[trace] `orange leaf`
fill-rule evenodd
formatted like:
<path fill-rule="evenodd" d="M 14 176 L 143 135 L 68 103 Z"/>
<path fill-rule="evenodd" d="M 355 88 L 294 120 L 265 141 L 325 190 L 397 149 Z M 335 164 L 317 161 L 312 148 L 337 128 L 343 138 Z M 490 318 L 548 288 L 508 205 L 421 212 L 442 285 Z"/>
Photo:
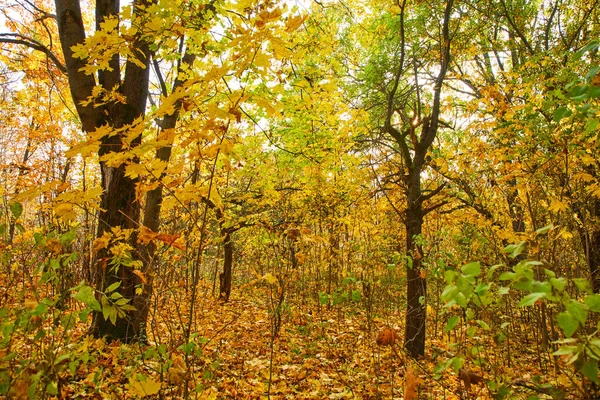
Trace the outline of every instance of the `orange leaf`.
<path fill-rule="evenodd" d="M 147 284 L 147 279 L 145 275 L 142 271 L 138 270 L 134 270 L 132 271 L 134 275 L 138 276 L 138 277 L 142 282 L 143 284 Z"/>
<path fill-rule="evenodd" d="M 397 338 L 397 334 L 394 330 L 389 328 L 385 328 L 379 333 L 377 337 L 376 342 L 379 346 L 385 346 L 389 345 L 392 346 L 395 342 Z"/>
<path fill-rule="evenodd" d="M 142 226 L 138 235 L 137 239 L 139 243 L 146 244 L 153 240 L 157 238 L 158 234 L 154 232 L 150 229 L 144 226 Z"/>
<path fill-rule="evenodd" d="M 407 369 L 405 376 L 405 387 L 404 400 L 412 400 L 417 399 L 417 394 L 416 389 L 419 381 L 415 375 L 413 369 L 409 366 Z"/>

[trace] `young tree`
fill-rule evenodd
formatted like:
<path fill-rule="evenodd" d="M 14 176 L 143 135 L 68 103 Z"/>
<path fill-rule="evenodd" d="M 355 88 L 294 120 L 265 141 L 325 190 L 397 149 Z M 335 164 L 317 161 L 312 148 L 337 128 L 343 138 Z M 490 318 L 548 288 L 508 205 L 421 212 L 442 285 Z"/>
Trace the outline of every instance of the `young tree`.
<path fill-rule="evenodd" d="M 391 173 L 384 181 L 400 186 L 406 202 L 405 207 L 394 207 L 399 214 L 405 226 L 406 249 L 407 299 L 405 346 L 411 356 L 416 357 L 424 354 L 426 325 L 426 272 L 423 266 L 424 250 L 422 244 L 424 217 L 430 212 L 446 204 L 446 201 L 428 202 L 444 189 L 444 184 L 432 183 L 423 187 L 424 172 L 428 169 L 428 155 L 438 134 L 441 119 L 442 91 L 451 59 L 451 49 L 452 35 L 450 31 L 451 17 L 453 13 L 453 1 L 449 0 L 438 10 L 405 1 L 399 3 L 395 14 L 387 14 L 378 22 L 386 33 L 378 48 L 366 48 L 364 52 L 370 52 L 370 62 L 365 68 L 364 76 L 370 91 L 366 100 L 373 108 L 373 115 L 378 131 L 384 135 L 374 140 L 379 143 L 386 142 L 384 154 L 390 151 L 400 158 L 398 165 L 399 170 Z M 433 75 L 433 81 L 428 81 L 426 77 Z M 387 183 L 383 190 L 390 190 Z"/>

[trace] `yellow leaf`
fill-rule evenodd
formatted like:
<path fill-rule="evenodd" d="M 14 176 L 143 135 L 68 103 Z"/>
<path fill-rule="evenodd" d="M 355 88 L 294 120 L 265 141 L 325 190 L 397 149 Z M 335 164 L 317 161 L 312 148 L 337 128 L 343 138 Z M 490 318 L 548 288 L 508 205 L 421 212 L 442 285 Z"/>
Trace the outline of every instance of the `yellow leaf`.
<path fill-rule="evenodd" d="M 137 380 L 134 383 L 130 385 L 130 390 L 139 397 L 143 397 L 156 394 L 160 391 L 161 387 L 161 383 L 156 381 L 152 378 L 148 378 L 144 381 Z"/>
<path fill-rule="evenodd" d="M 265 281 L 270 284 L 277 284 L 278 282 L 277 278 L 270 273 L 266 273 L 261 279 Z"/>
<path fill-rule="evenodd" d="M 106 231 L 101 238 L 97 238 L 94 240 L 92 249 L 94 253 L 97 253 L 98 251 L 107 247 L 110 241 L 110 235 Z"/>
<path fill-rule="evenodd" d="M 572 233 L 568 232 L 567 230 L 563 230 L 560 234 L 560 237 L 564 239 L 569 239 L 573 238 L 573 237 Z"/>
<path fill-rule="evenodd" d="M 142 226 L 138 234 L 138 235 L 137 239 L 139 243 L 146 244 L 155 239 L 158 234 L 154 232 L 150 229 L 144 226 Z"/>
<path fill-rule="evenodd" d="M 575 174 L 574 175 L 574 179 L 577 180 L 585 182 L 591 182 L 595 180 L 594 176 L 593 176 L 590 174 L 584 172 L 580 172 Z"/>
<path fill-rule="evenodd" d="M 597 184 L 593 184 L 586 187 L 586 191 L 593 196 L 600 198 L 600 186 Z"/>
<path fill-rule="evenodd" d="M 30 310 L 32 310 L 36 308 L 38 304 L 38 303 L 35 299 L 31 298 L 27 298 L 24 302 L 26 308 Z"/>
<path fill-rule="evenodd" d="M 549 211 L 554 212 L 566 211 L 568 209 L 568 205 L 554 198 L 551 202 L 550 206 L 548 208 Z"/>
<path fill-rule="evenodd" d="M 229 120 L 229 113 L 219 108 L 216 104 L 210 104 L 207 106 L 207 110 L 210 118 L 214 119 L 218 118 L 227 120 L 228 118 Z"/>
<path fill-rule="evenodd" d="M 61 203 L 54 207 L 54 211 L 56 215 L 66 221 L 70 221 L 75 220 L 76 216 L 76 213 L 74 212 L 73 205 L 71 204 L 65 203 Z"/>
<path fill-rule="evenodd" d="M 266 100 L 259 98 L 258 98 L 253 99 L 253 100 L 255 104 L 263 108 L 268 116 L 270 117 L 274 117 L 279 116 L 279 112 Z"/>
<path fill-rule="evenodd" d="M 306 19 L 308 16 L 307 14 L 302 16 L 297 15 L 292 17 L 287 20 L 286 25 L 285 31 L 289 33 L 298 29 Z"/>

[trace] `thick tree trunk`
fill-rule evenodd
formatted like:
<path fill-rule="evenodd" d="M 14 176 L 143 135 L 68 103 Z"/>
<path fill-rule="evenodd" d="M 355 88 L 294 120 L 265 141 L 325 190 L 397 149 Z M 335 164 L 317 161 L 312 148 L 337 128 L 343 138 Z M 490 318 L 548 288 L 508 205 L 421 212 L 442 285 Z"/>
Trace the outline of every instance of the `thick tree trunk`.
<path fill-rule="evenodd" d="M 103 165 L 102 181 L 105 189 L 101 198 L 101 209 L 97 236 L 101 237 L 106 231 L 110 232 L 111 228 L 118 227 L 125 229 L 136 229 L 140 213 L 140 208 L 135 196 L 135 182 L 129 178 L 125 176 L 125 166 L 110 168 Z M 111 255 L 106 248 L 96 254 L 96 282 L 98 291 L 103 292 L 105 288 L 116 282 L 121 281 L 119 291 L 124 298 L 132 300 L 131 304 L 135 307 L 139 300 L 135 302 L 135 287 L 141 283 L 131 267 L 122 265 L 118 266 L 110 265 Z M 93 312 L 92 332 L 95 337 L 102 337 L 129 342 L 140 336 L 145 328 L 143 318 L 137 309 L 127 313 L 126 317 L 118 318 L 115 325 L 109 320 L 105 319 L 102 312 Z M 130 243 L 134 244 L 135 234 Z"/>
<path fill-rule="evenodd" d="M 96 266 L 101 269 L 97 275 L 97 289 L 102 292 L 113 283 L 121 281 L 119 292 L 136 310 L 127 311 L 124 316 L 118 317 L 115 324 L 105 319 L 103 313 L 97 311 L 93 312 L 92 332 L 94 336 L 129 342 L 142 339 L 145 335 L 147 308 L 150 292 L 143 284 L 139 276 L 135 274 L 132 266 L 119 265 L 115 266 L 105 264 L 111 257 L 107 248 L 97 254 Z M 108 166 L 106 161 L 101 161 L 101 168 L 103 191 L 101 198 L 101 210 L 99 218 L 98 237 L 115 227 L 134 230 L 128 242 L 134 250 L 137 246 L 135 230 L 139 227 L 140 207 L 136 194 L 137 179 L 125 176 L 125 163 L 115 167 Z M 149 52 L 146 44 L 140 44 L 139 49 L 146 67 L 142 68 L 132 62 L 127 62 L 125 76 L 121 91 L 127 100 L 127 104 L 113 108 L 112 120 L 114 128 L 126 127 L 145 114 L 145 110 L 148 91 L 148 74 Z M 123 134 L 102 138 L 99 154 L 100 157 L 123 151 L 122 144 Z M 139 145 L 142 137 L 137 137 L 131 142 L 132 147 Z M 141 293 L 136 293 L 136 287 L 142 287 Z M 134 259 L 137 255 L 133 250 L 131 255 Z M 139 161 L 133 158 L 134 163 Z"/>
<path fill-rule="evenodd" d="M 125 128 L 130 125 L 138 118 L 144 116 L 148 91 L 148 70 L 149 54 L 148 45 L 140 36 L 135 42 L 135 54 L 142 66 L 128 60 L 125 66 L 124 79 L 120 78 L 120 63 L 119 56 L 115 55 L 110 62 L 112 70 L 101 71 L 98 75 L 98 83 L 105 91 L 118 90 L 126 100 L 126 104 L 109 104 L 101 106 L 91 103 L 86 105 L 82 102 L 90 98 L 97 83 L 94 77 L 82 71 L 88 60 L 73 58 L 73 46 L 82 44 L 85 40 L 85 32 L 79 0 L 55 0 L 60 39 L 65 61 L 71 93 L 84 131 L 90 133 L 107 124 L 112 128 Z M 136 287 L 141 285 L 140 278 L 134 274 L 131 266 L 109 264 L 112 256 L 106 248 L 96 254 L 95 266 L 96 270 L 97 296 L 102 297 L 106 288 L 116 282 L 121 282 L 118 292 L 132 304 L 136 309 L 118 317 L 115 324 L 105 319 L 102 312 L 93 312 L 92 333 L 96 336 L 129 342 L 144 336 L 146 314 L 141 307 L 147 302 L 148 292 L 143 290 L 141 295 L 136 295 Z M 135 230 L 138 226 L 140 215 L 140 206 L 136 199 L 136 181 L 125 176 L 125 165 L 112 166 L 102 159 L 101 172 L 103 189 L 97 235 L 99 237 L 115 228 Z M 99 153 L 100 157 L 123 151 L 124 132 L 110 137 L 102 137 Z M 98 0 L 96 4 L 96 18 L 97 28 L 107 16 L 118 14 L 118 2 L 113 0 Z M 141 141 L 141 136 L 134 139 L 130 145 L 135 148 Z M 135 249 L 135 233 L 130 236 L 129 244 Z"/>

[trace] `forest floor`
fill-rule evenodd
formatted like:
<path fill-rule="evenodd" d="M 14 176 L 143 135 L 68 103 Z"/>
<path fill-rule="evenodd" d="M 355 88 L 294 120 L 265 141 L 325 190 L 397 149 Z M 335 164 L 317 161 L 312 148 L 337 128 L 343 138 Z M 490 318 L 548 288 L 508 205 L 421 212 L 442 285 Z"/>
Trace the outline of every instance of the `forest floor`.
<path fill-rule="evenodd" d="M 55 398 L 106 399 L 160 398 L 237 399 L 482 399 L 493 398 L 489 381 L 504 383 L 508 399 L 574 399 L 583 397 L 571 389 L 581 384 L 571 375 L 556 370 L 540 371 L 539 354 L 515 354 L 510 368 L 500 361 L 483 369 L 467 361 L 461 372 L 455 371 L 451 365 L 436 377 L 434 373 L 436 366 L 450 359 L 458 351 L 446 334 L 429 334 L 425 357 L 415 362 L 404 353 L 400 337 L 391 345 L 388 337 L 385 345 L 377 345 L 377 338 L 386 326 L 392 326 L 401 338 L 403 332 L 401 315 L 368 319 L 363 311 L 330 307 L 291 305 L 282 308 L 279 334 L 274 338 L 273 329 L 278 320 L 269 309 L 268 291 L 255 289 L 235 292 L 228 303 L 217 302 L 211 296 L 202 296 L 198 301 L 195 326 L 191 342 L 187 346 L 182 341 L 185 324 L 175 322 L 190 311 L 176 297 L 163 301 L 151 317 L 153 322 L 148 345 L 127 345 L 106 342 L 86 335 L 85 324 L 76 324 L 71 342 L 62 347 L 58 343 L 61 338 L 45 338 L 55 345 L 47 344 L 54 352 L 68 354 L 69 366 L 56 370 L 60 380 Z M 13 378 L 11 393 L 13 398 L 24 398 L 35 374 L 48 365 L 32 359 L 30 366 Z M 506 356 L 489 340 L 487 360 Z M 562 390 L 552 392 L 549 385 Z"/>

